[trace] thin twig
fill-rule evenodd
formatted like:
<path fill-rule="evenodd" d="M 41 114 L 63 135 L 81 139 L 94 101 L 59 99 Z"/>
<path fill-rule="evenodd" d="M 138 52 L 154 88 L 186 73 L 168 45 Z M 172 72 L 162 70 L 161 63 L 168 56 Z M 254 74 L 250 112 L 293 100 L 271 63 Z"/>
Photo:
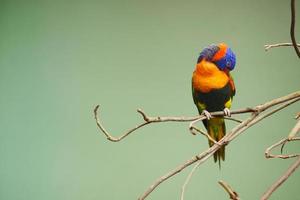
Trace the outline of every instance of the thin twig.
<path fill-rule="evenodd" d="M 268 158 L 277 158 L 286 159 L 300 156 L 300 154 L 293 154 L 285 155 L 281 154 L 277 155 L 271 154 L 270 151 L 271 151 L 275 148 L 286 143 L 287 142 L 291 141 L 300 140 L 300 137 L 296 137 L 294 138 L 290 138 L 292 139 L 285 138 L 274 144 L 267 148 L 265 152 L 265 157 Z"/>
<path fill-rule="evenodd" d="M 192 131 L 195 130 L 206 137 L 207 137 L 207 139 L 215 144 L 221 145 L 217 142 L 217 141 L 212 138 L 209 134 L 204 131 L 203 131 L 200 129 L 194 126 L 190 128 L 190 130 L 195 136 L 196 134 L 196 133 Z"/>
<path fill-rule="evenodd" d="M 187 185 L 190 181 L 194 173 L 198 167 L 201 163 L 199 161 L 193 168 L 187 177 L 183 185 L 182 184 L 181 196 L 181 200 L 184 200 L 184 197 L 185 189 Z"/>
<path fill-rule="evenodd" d="M 267 51 L 272 48 L 277 47 L 282 47 L 287 46 L 285 47 L 292 46 L 294 45 L 291 43 L 278 43 L 276 44 L 268 44 L 264 45 L 265 49 L 265 51 Z M 300 44 L 298 44 L 296 45 L 300 47 Z"/>
<path fill-rule="evenodd" d="M 295 36 L 295 29 L 296 17 L 295 4 L 295 0 L 291 0 L 291 19 L 290 34 L 294 49 L 295 49 L 296 53 L 300 59 L 300 51 L 298 47 L 297 46 L 297 42 Z"/>
<path fill-rule="evenodd" d="M 228 184 L 224 181 L 221 180 L 217 182 L 225 189 L 225 191 L 229 194 L 229 198 L 233 200 L 240 200 L 239 195 L 228 185 L 230 184 Z"/>
<path fill-rule="evenodd" d="M 300 163 L 300 156 L 288 169 L 272 186 L 265 192 L 261 198 L 261 200 L 267 200 L 276 189 L 289 178 L 294 171 L 299 167 Z"/>
<path fill-rule="evenodd" d="M 201 117 L 198 119 L 194 120 L 190 122 L 189 127 L 190 133 L 194 134 L 192 135 L 196 135 L 196 133 L 192 130 L 196 129 L 195 126 L 196 123 L 200 121 L 202 121 L 207 118 L 204 116 L 202 117 Z M 200 133 L 203 131 L 199 131 Z"/>

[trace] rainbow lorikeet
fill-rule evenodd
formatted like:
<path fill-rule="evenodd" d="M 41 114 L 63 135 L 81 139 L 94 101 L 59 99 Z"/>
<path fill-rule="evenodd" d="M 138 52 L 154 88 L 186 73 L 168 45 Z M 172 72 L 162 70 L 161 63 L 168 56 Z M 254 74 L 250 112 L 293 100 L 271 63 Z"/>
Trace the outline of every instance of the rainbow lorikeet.
<path fill-rule="evenodd" d="M 192 93 L 194 102 L 200 114 L 203 114 L 208 118 L 202 121 L 208 133 L 215 141 L 218 141 L 225 136 L 226 132 L 224 117 L 212 117 L 210 112 L 219 111 L 224 111 L 224 115 L 230 116 L 230 110 L 232 99 L 235 94 L 235 87 L 233 79 L 229 72 L 234 69 L 236 61 L 235 53 L 225 44 L 223 43 L 217 45 L 211 45 L 207 47 L 201 52 L 197 62 L 195 71 L 193 72 L 192 81 Z M 225 146 L 224 146 L 214 153 L 214 162 L 218 160 L 220 166 L 220 159 L 225 160 Z M 209 146 L 215 144 L 211 141 L 209 141 Z"/>

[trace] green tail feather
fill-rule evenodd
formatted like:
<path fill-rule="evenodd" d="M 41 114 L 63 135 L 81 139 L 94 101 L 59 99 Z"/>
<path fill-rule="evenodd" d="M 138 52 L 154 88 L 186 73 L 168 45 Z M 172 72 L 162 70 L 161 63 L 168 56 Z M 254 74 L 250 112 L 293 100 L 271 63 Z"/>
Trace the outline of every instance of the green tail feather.
<path fill-rule="evenodd" d="M 206 122 L 206 128 L 208 132 L 208 133 L 215 141 L 219 141 L 220 140 L 224 137 L 226 133 L 226 129 L 224 119 L 220 117 L 216 117 L 211 119 Z M 225 161 L 225 146 L 222 146 L 219 150 L 214 153 L 214 161 L 217 162 L 218 160 L 219 164 L 219 168 L 221 165 L 221 160 Z M 209 141 L 209 146 L 213 146 L 214 144 L 213 142 Z"/>

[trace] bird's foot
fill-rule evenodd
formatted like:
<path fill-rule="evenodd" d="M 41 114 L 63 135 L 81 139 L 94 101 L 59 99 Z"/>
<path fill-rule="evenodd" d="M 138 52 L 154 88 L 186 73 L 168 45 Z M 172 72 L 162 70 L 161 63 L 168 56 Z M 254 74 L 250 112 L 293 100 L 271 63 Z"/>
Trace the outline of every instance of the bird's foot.
<path fill-rule="evenodd" d="M 225 116 L 231 117 L 231 113 L 229 109 L 227 108 L 226 107 L 223 111 Z"/>
<path fill-rule="evenodd" d="M 212 116 L 207 110 L 203 110 L 201 114 L 205 116 L 207 119 L 208 120 L 209 120 L 213 117 Z"/>

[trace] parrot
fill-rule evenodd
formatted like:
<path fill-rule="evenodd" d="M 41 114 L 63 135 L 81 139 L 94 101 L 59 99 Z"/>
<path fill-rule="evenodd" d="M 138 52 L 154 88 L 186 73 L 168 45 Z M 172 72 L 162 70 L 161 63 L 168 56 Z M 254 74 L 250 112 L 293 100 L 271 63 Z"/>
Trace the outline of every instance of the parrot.
<path fill-rule="evenodd" d="M 233 97 L 236 92 L 234 81 L 230 73 L 235 67 L 236 61 L 236 57 L 233 51 L 224 43 L 219 44 L 212 44 L 202 50 L 198 58 L 196 66 L 192 76 L 192 94 L 194 103 L 196 106 L 200 115 L 202 114 L 207 117 L 203 121 L 203 123 L 209 136 L 217 142 L 225 136 L 226 132 L 225 122 L 223 116 L 217 117 L 212 117 L 210 112 L 219 111 L 223 111 L 225 116 L 231 116 L 230 110 Z M 221 160 L 225 161 L 225 146 L 223 146 L 214 153 L 214 161 L 219 163 L 219 168 L 221 165 Z M 209 146 L 215 145 L 214 142 L 209 140 Z"/>

